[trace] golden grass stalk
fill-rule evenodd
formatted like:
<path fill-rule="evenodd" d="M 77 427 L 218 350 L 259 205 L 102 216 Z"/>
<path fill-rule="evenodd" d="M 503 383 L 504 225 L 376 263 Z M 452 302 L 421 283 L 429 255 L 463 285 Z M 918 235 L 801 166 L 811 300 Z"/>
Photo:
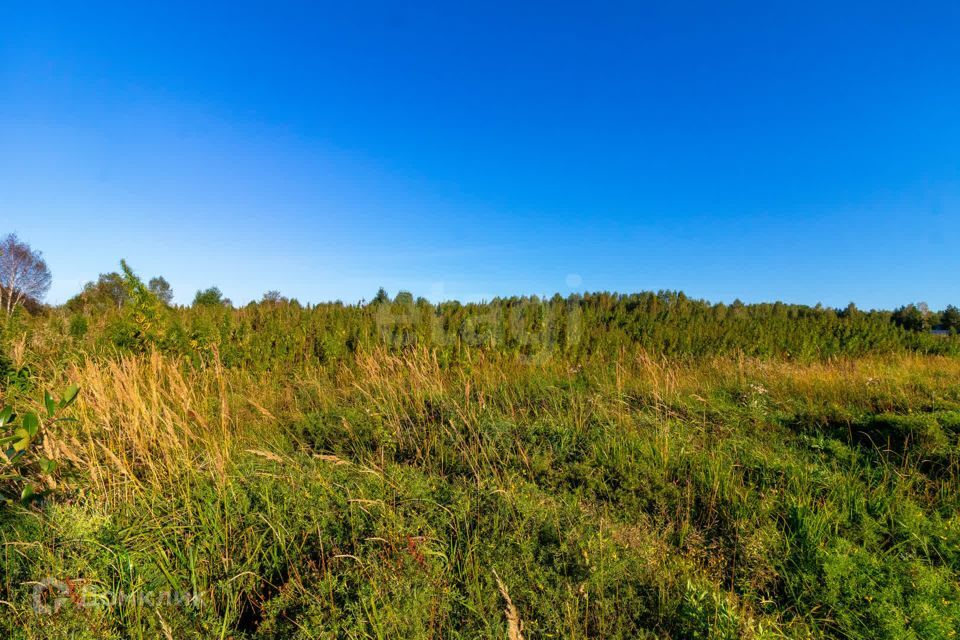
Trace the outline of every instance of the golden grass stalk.
<path fill-rule="evenodd" d="M 522 630 L 523 624 L 519 616 L 517 608 L 514 604 L 505 585 L 494 569 L 493 574 L 505 603 L 505 614 L 508 625 L 508 637 L 512 640 L 523 640 Z"/>
<path fill-rule="evenodd" d="M 272 424 L 264 425 L 266 415 L 271 415 L 268 393 L 242 372 L 229 371 L 217 366 L 200 369 L 188 367 L 180 360 L 155 352 L 144 356 L 130 355 L 108 360 L 88 358 L 71 366 L 66 375 L 82 387 L 75 411 L 76 422 L 47 435 L 49 446 L 60 457 L 67 459 L 88 476 L 95 490 L 121 498 L 128 493 L 136 493 L 146 485 L 164 488 L 189 473 L 199 472 L 222 479 L 230 468 L 233 456 L 244 444 L 264 448 L 251 424 L 257 423 L 261 434 L 267 433 Z"/>

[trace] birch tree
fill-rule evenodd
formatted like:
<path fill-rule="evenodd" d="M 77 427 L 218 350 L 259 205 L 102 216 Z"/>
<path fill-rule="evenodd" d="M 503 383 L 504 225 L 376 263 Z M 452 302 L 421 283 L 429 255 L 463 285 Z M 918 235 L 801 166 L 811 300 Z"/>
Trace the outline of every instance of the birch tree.
<path fill-rule="evenodd" d="M 49 289 L 52 281 L 51 273 L 40 252 L 34 250 L 27 244 L 20 241 L 16 234 L 9 234 L 0 240 L 0 305 L 10 314 L 17 305 L 28 299 L 40 302 Z"/>

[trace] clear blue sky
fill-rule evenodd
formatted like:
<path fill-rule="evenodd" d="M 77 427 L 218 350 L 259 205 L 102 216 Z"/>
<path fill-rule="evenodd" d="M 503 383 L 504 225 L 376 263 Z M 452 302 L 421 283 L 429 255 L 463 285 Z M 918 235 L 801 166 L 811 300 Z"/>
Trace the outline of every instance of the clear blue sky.
<path fill-rule="evenodd" d="M 369 299 L 379 285 L 436 299 L 569 291 L 675 289 L 713 300 L 775 300 L 885 308 L 923 299 L 936 309 L 960 299 L 960 3 L 675 2 L 517 3 L 53 2 L 14 0 L 0 4 L 0 232 L 15 231 L 45 254 L 55 277 L 49 300 L 62 301 L 126 257 L 142 276 L 165 275 L 183 303 L 199 288 L 215 284 L 238 303 L 273 288 L 306 301 Z"/>

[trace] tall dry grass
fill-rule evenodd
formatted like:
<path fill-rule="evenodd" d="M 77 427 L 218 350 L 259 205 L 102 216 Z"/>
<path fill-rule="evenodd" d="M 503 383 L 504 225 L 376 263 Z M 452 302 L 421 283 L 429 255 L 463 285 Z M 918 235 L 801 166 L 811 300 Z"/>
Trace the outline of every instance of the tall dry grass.
<path fill-rule="evenodd" d="M 212 366 L 200 369 L 188 366 L 182 360 L 154 352 L 144 356 L 128 355 L 113 359 L 87 358 L 70 366 L 64 376 L 82 386 L 74 412 L 76 420 L 47 435 L 46 443 L 55 457 L 66 459 L 88 478 L 89 489 L 118 500 L 126 500 L 148 485 L 155 488 L 173 485 L 183 476 L 194 473 L 217 478 L 225 477 L 237 452 L 246 447 L 266 445 L 279 419 L 275 414 L 287 399 L 242 371 L 223 369 L 216 360 Z"/>
<path fill-rule="evenodd" d="M 435 428 L 438 406 L 449 416 L 450 432 L 463 440 L 462 446 L 482 454 L 478 442 L 484 417 L 497 416 L 519 422 L 549 417 L 575 425 L 597 418 L 629 428 L 654 424 L 669 439 L 669 423 L 679 407 L 705 406 L 711 394 L 730 391 L 761 395 L 770 408 L 794 411 L 840 405 L 871 411 L 891 410 L 957 392 L 960 359 L 912 355 L 810 363 L 737 358 L 718 358 L 695 361 L 670 360 L 641 351 L 575 365 L 556 359 L 533 363 L 513 357 L 478 353 L 456 366 L 442 367 L 433 351 L 420 349 L 398 354 L 381 349 L 358 354 L 353 362 L 334 372 L 304 369 L 289 380 L 263 380 L 243 370 L 222 368 L 217 360 L 202 369 L 157 352 L 112 358 L 88 357 L 69 366 L 63 377 L 82 386 L 75 412 L 76 421 L 47 435 L 46 445 L 52 457 L 67 460 L 89 479 L 89 490 L 123 501 L 149 484 L 154 489 L 174 484 L 187 473 L 221 478 L 228 474 L 238 452 L 254 449 L 268 452 L 282 441 L 283 430 L 311 410 L 348 403 L 376 413 L 397 436 L 427 443 L 433 435 L 416 430 Z"/>

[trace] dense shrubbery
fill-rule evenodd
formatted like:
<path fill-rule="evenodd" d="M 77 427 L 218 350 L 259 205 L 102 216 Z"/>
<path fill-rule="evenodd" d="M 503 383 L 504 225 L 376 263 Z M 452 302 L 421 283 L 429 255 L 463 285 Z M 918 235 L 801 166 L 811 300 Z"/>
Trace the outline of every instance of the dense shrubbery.
<path fill-rule="evenodd" d="M 51 311 L 49 322 L 62 322 L 61 316 L 69 314 L 69 333 L 87 348 L 100 351 L 157 349 L 200 361 L 216 350 L 225 365 L 262 369 L 297 366 L 306 362 L 338 362 L 358 351 L 384 346 L 396 351 L 420 346 L 436 350 L 445 361 L 462 358 L 467 351 L 492 351 L 530 357 L 549 355 L 577 360 L 634 346 L 671 357 L 704 357 L 735 354 L 751 357 L 787 357 L 806 361 L 833 357 L 905 352 L 960 354 L 959 337 L 928 334 L 926 324 L 912 325 L 909 312 L 862 312 L 851 306 L 844 310 L 783 304 L 711 304 L 674 292 L 645 293 L 626 295 L 598 293 L 543 300 L 534 297 L 497 299 L 485 304 L 431 303 L 402 292 L 391 302 L 383 292 L 367 305 L 324 304 L 304 306 L 273 293 L 262 301 L 236 310 L 225 303 L 215 287 L 200 293 L 193 307 L 170 308 L 128 271 L 116 278 L 105 276 L 60 310 Z M 951 323 L 950 309 L 944 312 Z"/>

